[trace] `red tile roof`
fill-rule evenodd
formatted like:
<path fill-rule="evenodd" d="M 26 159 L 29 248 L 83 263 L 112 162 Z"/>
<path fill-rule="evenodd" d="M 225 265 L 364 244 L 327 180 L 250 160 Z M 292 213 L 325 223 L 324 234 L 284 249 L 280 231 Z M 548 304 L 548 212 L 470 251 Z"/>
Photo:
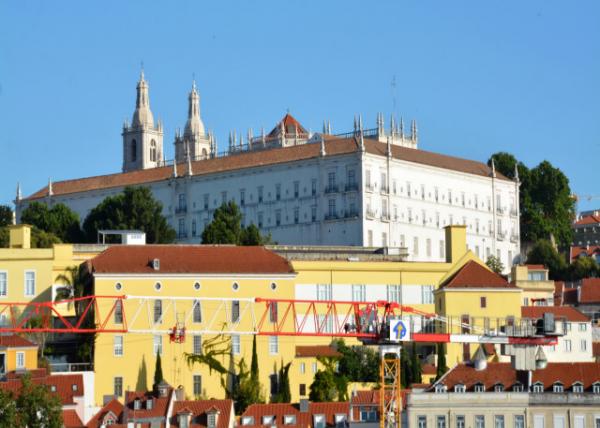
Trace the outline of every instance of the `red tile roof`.
<path fill-rule="evenodd" d="M 31 381 L 35 384 L 39 384 L 46 385 L 52 393 L 58 396 L 61 401 L 62 405 L 68 405 L 75 404 L 75 397 L 80 397 L 84 396 L 84 391 L 83 378 L 81 374 L 68 374 L 64 375 L 52 375 L 41 377 L 32 378 Z M 19 377 L 0 382 L 0 389 L 12 392 L 17 395 L 21 392 L 22 382 Z"/>
<path fill-rule="evenodd" d="M 196 161 L 192 163 L 193 175 L 198 176 L 247 168 L 259 167 L 284 163 L 302 161 L 320 157 L 320 145 L 311 143 L 294 146 L 264 150 L 244 152 L 240 154 Z M 100 189 L 119 188 L 130 185 L 141 185 L 171 179 L 173 171 L 171 166 L 156 168 L 84 178 L 53 182 L 53 192 L 54 196 L 83 192 Z M 392 145 L 392 156 L 397 159 L 470 174 L 487 177 L 491 176 L 491 169 L 484 163 L 440 154 L 417 149 L 402 147 Z M 356 152 L 360 148 L 356 137 L 342 138 L 324 135 L 327 156 L 342 155 Z M 364 138 L 367 153 L 383 156 L 387 155 L 387 144 L 372 139 Z M 48 192 L 47 185 L 25 199 L 32 200 L 46 197 Z M 185 171 L 186 166 L 180 163 L 177 170 Z M 508 180 L 508 179 L 497 172 L 498 179 Z"/>
<path fill-rule="evenodd" d="M 524 318 L 537 319 L 542 318 L 544 313 L 550 313 L 554 314 L 556 320 L 560 320 L 560 319 L 573 322 L 590 322 L 589 318 L 575 308 L 568 306 L 523 306 L 521 309 L 521 316 Z"/>
<path fill-rule="evenodd" d="M 491 271 L 486 267 L 472 260 L 470 260 L 442 284 L 441 287 L 448 288 L 497 288 L 518 289 L 515 285 L 507 282 L 503 277 Z"/>
<path fill-rule="evenodd" d="M 579 299 L 579 303 L 600 303 L 600 278 L 586 278 L 581 281 L 581 285 Z"/>
<path fill-rule="evenodd" d="M 380 390 L 359 390 L 352 393 L 351 397 L 350 402 L 352 406 L 361 405 L 378 404 L 380 400 Z"/>
<path fill-rule="evenodd" d="M 285 426 L 303 428 L 313 425 L 313 415 L 325 415 L 326 422 L 328 426 L 335 426 L 335 414 L 344 414 L 348 419 L 349 411 L 349 402 L 323 402 L 321 403 L 308 403 L 308 412 L 300 412 L 298 404 L 277 403 L 275 404 L 251 404 L 241 416 L 240 421 L 245 417 L 254 417 L 254 425 L 239 425 L 246 427 L 255 427 L 260 426 L 269 427 L 274 425 L 283 426 L 284 424 L 284 416 L 291 415 L 296 416 L 296 424 L 286 424 Z M 263 416 L 274 416 L 276 420 L 271 424 L 263 425 L 262 420 Z"/>
<path fill-rule="evenodd" d="M 342 353 L 340 353 L 332 347 L 328 345 L 316 345 L 312 346 L 296 346 L 296 357 L 340 357 Z"/>
<path fill-rule="evenodd" d="M 557 306 L 562 306 L 564 303 L 564 282 L 562 281 L 555 281 L 554 284 L 554 295 L 553 293 L 554 301 L 554 305 Z"/>
<path fill-rule="evenodd" d="M 437 369 L 435 365 L 431 364 L 423 364 L 422 367 L 422 373 L 425 374 L 430 375 L 434 375 L 437 373 Z"/>
<path fill-rule="evenodd" d="M 460 364 L 451 370 L 436 383 L 446 385 L 448 392 L 452 392 L 455 385 L 464 384 L 467 391 L 473 391 L 474 386 L 480 383 L 484 385 L 486 391 L 493 391 L 495 384 L 502 384 L 506 390 L 510 390 L 517 383 L 527 385 L 527 372 L 518 372 L 511 367 L 511 363 L 495 363 L 488 363 L 486 370 L 477 371 L 473 366 Z M 545 369 L 539 369 L 532 372 L 532 384 L 542 382 L 545 391 L 551 391 L 554 383 L 561 382 L 565 389 L 569 388 L 576 382 L 581 382 L 586 390 L 591 390 L 593 384 L 600 381 L 600 363 L 590 362 L 581 362 L 577 363 L 549 363 Z M 430 391 L 435 389 L 431 386 Z"/>
<path fill-rule="evenodd" d="M 600 245 L 591 245 L 589 246 L 571 246 L 570 253 L 571 261 L 575 261 L 578 257 L 589 256 L 593 256 L 600 253 Z"/>
<path fill-rule="evenodd" d="M 190 428 L 207 428 L 207 411 L 215 409 L 219 412 L 216 428 L 227 428 L 232 417 L 235 417 L 233 410 L 233 400 L 186 400 L 184 401 L 175 401 L 173 409 L 173 415 L 170 420 L 171 427 L 178 427 L 177 414 L 186 411 L 191 414 L 191 419 Z"/>
<path fill-rule="evenodd" d="M 546 270 L 546 267 L 542 264 L 529 264 L 525 266 L 527 266 L 528 270 Z"/>
<path fill-rule="evenodd" d="M 63 410 L 62 414 L 63 418 L 63 424 L 65 428 L 81 428 L 85 427 L 85 426 L 77 414 L 75 410 Z"/>
<path fill-rule="evenodd" d="M 99 410 L 89 421 L 86 426 L 89 428 L 100 428 L 105 421 L 105 417 L 110 413 L 115 417 L 117 422 L 120 421 L 123 413 L 124 407 L 118 400 L 112 399 Z"/>
<path fill-rule="evenodd" d="M 600 357 L 600 342 L 593 342 L 592 346 L 593 350 L 593 355 L 596 357 Z"/>
<path fill-rule="evenodd" d="M 146 418 L 163 417 L 167 417 L 168 409 L 172 394 L 174 394 L 174 390 L 171 388 L 166 397 L 157 397 L 151 392 L 143 392 L 127 391 L 125 394 L 125 402 L 124 409 L 127 413 L 128 422 L 132 420 L 134 413 L 134 403 L 136 399 L 140 399 L 141 409 L 135 409 L 135 420 L 142 420 Z M 153 400 L 152 407 L 151 409 L 147 409 L 147 400 Z"/>
<path fill-rule="evenodd" d="M 303 136 L 305 137 L 309 134 L 306 130 L 291 114 L 287 113 L 277 124 L 267 136 L 267 138 L 271 138 L 278 137 L 281 133 L 281 126 L 283 123 L 285 130 L 286 134 L 293 134 L 298 133 L 298 136 Z"/>
<path fill-rule="evenodd" d="M 600 223 L 600 216 L 592 215 L 587 216 L 583 217 L 573 224 L 577 226 L 586 225 L 596 224 Z"/>
<path fill-rule="evenodd" d="M 0 347 L 14 348 L 21 347 L 37 347 L 38 345 L 26 339 L 16 335 L 0 335 Z"/>
<path fill-rule="evenodd" d="M 179 274 L 183 273 L 216 274 L 288 274 L 294 272 L 290 263 L 284 258 L 262 247 L 243 246 L 181 245 L 128 245 L 126 246 L 112 246 L 90 261 L 94 273 L 124 273 L 163 274 L 168 273 Z M 152 267 L 152 259 L 160 259 L 160 268 L 156 271 Z"/>

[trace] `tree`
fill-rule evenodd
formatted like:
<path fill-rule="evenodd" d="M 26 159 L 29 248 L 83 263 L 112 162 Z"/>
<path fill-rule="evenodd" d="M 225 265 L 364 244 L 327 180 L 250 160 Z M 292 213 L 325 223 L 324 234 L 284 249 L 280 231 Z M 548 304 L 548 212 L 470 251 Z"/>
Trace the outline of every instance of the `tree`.
<path fill-rule="evenodd" d="M 18 423 L 13 426 L 36 428 L 60 428 L 63 426 L 62 415 L 62 405 L 57 395 L 51 393 L 46 385 L 40 384 L 33 384 L 28 373 L 21 378 L 22 386 L 16 401 Z"/>
<path fill-rule="evenodd" d="M 29 204 L 23 211 L 20 219 L 21 223 L 32 225 L 44 232 L 54 235 L 63 242 L 74 243 L 81 242 L 82 238 L 79 215 L 62 203 L 56 204 L 49 208 L 45 203 L 34 201 Z"/>
<path fill-rule="evenodd" d="M 338 394 L 337 386 L 335 381 L 334 374 L 326 370 L 318 370 L 314 377 L 313 383 L 310 386 L 309 400 L 312 402 L 324 402 L 335 401 Z"/>
<path fill-rule="evenodd" d="M 223 358 L 231 354 L 231 338 L 228 338 L 221 334 L 209 338 L 211 339 L 202 341 L 202 351 L 200 354 L 190 353 L 184 353 L 188 365 L 190 367 L 194 364 L 199 364 L 209 368 L 209 373 L 216 372 L 222 375 L 227 375 L 228 369 L 220 362 Z"/>
<path fill-rule="evenodd" d="M 260 384 L 252 381 L 250 373 L 247 368 L 244 358 L 241 358 L 237 365 L 237 373 L 235 373 L 235 365 L 232 371 L 228 372 L 228 377 L 232 380 L 228 384 L 222 376 L 221 381 L 221 385 L 225 390 L 226 396 L 234 401 L 234 406 L 236 414 L 240 414 L 244 412 L 247 407 L 251 404 L 260 403 L 264 403 L 264 399 L 262 395 Z"/>
<path fill-rule="evenodd" d="M 446 364 L 446 359 L 445 348 L 443 343 L 437 343 L 437 361 L 436 380 L 438 380 L 447 372 L 448 368 Z"/>
<path fill-rule="evenodd" d="M 407 388 L 413 381 L 413 371 L 411 359 L 408 356 L 405 347 L 402 347 L 400 354 L 400 363 L 402 376 L 401 377 L 401 383 L 403 388 Z"/>
<path fill-rule="evenodd" d="M 595 259 L 591 257 L 587 256 L 579 256 L 569 267 L 569 276 L 571 280 L 578 280 L 583 278 L 594 277 L 598 276 L 600 269 Z"/>
<path fill-rule="evenodd" d="M 87 273 L 83 265 L 66 267 L 65 271 L 56 277 L 56 281 L 63 284 L 62 288 L 57 289 L 55 301 L 59 301 L 69 299 L 77 298 L 92 294 L 92 283 L 91 278 Z M 75 311 L 77 315 L 81 314 L 84 308 L 85 302 L 75 305 Z"/>
<path fill-rule="evenodd" d="M 350 382 L 377 382 L 379 379 L 379 356 L 373 349 L 367 346 L 356 346 L 348 347 L 341 338 L 331 343 L 342 356 L 339 360 L 339 373 L 347 378 Z"/>
<path fill-rule="evenodd" d="M 501 261 L 497 256 L 491 255 L 487 258 L 486 263 L 486 265 L 494 272 L 498 274 L 500 274 L 504 271 L 504 266 Z"/>
<path fill-rule="evenodd" d="M 264 245 L 270 242 L 270 235 L 266 236 L 262 236 L 258 228 L 253 223 L 245 228 L 241 226 L 241 222 L 242 216 L 238 206 L 232 201 L 223 204 L 215 210 L 212 221 L 207 225 L 202 233 L 202 244 L 222 244 L 245 245 Z"/>
<path fill-rule="evenodd" d="M 259 382 L 259 376 L 258 357 L 257 352 L 256 335 L 253 335 L 252 354 L 251 360 L 250 377 L 252 381 Z"/>
<path fill-rule="evenodd" d="M 18 416 L 17 409 L 14 396 L 9 390 L 0 389 L 0 419 L 5 427 L 14 427 L 18 426 Z"/>
<path fill-rule="evenodd" d="M 567 265 L 564 258 L 560 255 L 549 240 L 540 240 L 534 244 L 527 256 L 527 264 L 541 264 L 549 269 L 549 278 L 555 280 L 560 280 L 565 278 L 565 272 L 567 268 Z"/>
<path fill-rule="evenodd" d="M 414 342 L 412 343 L 411 356 L 412 378 L 412 383 L 422 383 L 422 372 L 421 363 L 417 353 L 416 347 L 416 343 Z"/>
<path fill-rule="evenodd" d="M 172 243 L 176 237 L 176 233 L 168 224 L 166 219 L 162 214 L 163 205 L 154 198 L 150 189 L 146 187 L 126 187 L 123 192 L 106 198 L 88 214 L 84 222 L 83 228 L 87 242 L 96 242 L 98 229 L 115 229 L 119 230 L 138 229 L 146 233 L 147 243 Z"/>
<path fill-rule="evenodd" d="M 291 395 L 289 377 L 289 371 L 291 364 L 291 362 L 286 365 L 284 365 L 282 360 L 281 366 L 278 372 L 277 383 L 277 391 L 274 395 L 272 402 L 277 403 L 290 403 L 291 399 Z"/>
<path fill-rule="evenodd" d="M 13 214 L 13 212 L 11 208 L 7 205 L 0 205 L 0 227 L 4 227 L 12 224 Z"/>
<path fill-rule="evenodd" d="M 157 391 L 158 387 L 158 386 L 163 379 L 164 379 L 163 375 L 162 368 L 161 356 L 159 350 L 157 350 L 154 377 L 153 387 L 153 391 Z"/>

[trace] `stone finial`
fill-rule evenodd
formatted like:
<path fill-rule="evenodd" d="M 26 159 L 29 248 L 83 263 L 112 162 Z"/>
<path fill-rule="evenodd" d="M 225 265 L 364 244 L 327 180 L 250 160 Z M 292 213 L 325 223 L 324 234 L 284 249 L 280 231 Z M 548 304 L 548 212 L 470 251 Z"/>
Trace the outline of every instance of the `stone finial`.
<path fill-rule="evenodd" d="M 178 176 L 177 167 L 177 159 L 175 158 L 173 162 L 173 169 L 172 176 L 175 178 L 179 177 Z"/>
<path fill-rule="evenodd" d="M 519 164 L 515 163 L 514 174 L 514 181 L 518 183 L 520 181 L 518 169 L 518 165 Z"/>
<path fill-rule="evenodd" d="M 354 122 L 353 127 L 355 134 L 358 130 L 358 127 L 357 118 L 355 114 L 354 118 Z"/>
<path fill-rule="evenodd" d="M 386 153 L 388 158 L 391 158 L 392 156 L 391 138 L 391 136 L 388 136 L 387 139 L 387 153 Z"/>
<path fill-rule="evenodd" d="M 322 131 L 323 134 L 327 134 L 327 124 L 326 120 L 323 120 L 323 124 Z"/>
<path fill-rule="evenodd" d="M 21 189 L 20 184 L 20 182 L 17 182 L 16 193 L 16 202 L 17 202 L 21 201 L 22 197 Z"/>
<path fill-rule="evenodd" d="M 404 121 L 402 115 L 400 119 L 399 130 L 399 134 L 401 139 L 404 139 Z"/>
<path fill-rule="evenodd" d="M 264 147 L 266 144 L 266 137 L 264 127 L 261 127 L 261 142 Z"/>
<path fill-rule="evenodd" d="M 331 135 L 332 134 L 332 130 L 331 123 L 328 119 L 327 128 L 327 134 Z"/>
<path fill-rule="evenodd" d="M 363 126 L 362 115 L 359 115 L 359 129 L 362 134 L 363 128 Z"/>
<path fill-rule="evenodd" d="M 390 118 L 390 134 L 393 136 L 397 135 L 396 134 L 396 130 L 395 119 L 393 115 L 393 113 Z"/>
<path fill-rule="evenodd" d="M 491 173 L 493 178 L 497 177 L 496 176 L 496 172 L 494 159 L 492 158 L 491 163 L 491 167 L 492 171 Z"/>
<path fill-rule="evenodd" d="M 415 119 L 413 119 L 411 123 L 411 138 L 413 141 L 417 141 L 418 136 L 417 133 L 417 123 Z"/>
<path fill-rule="evenodd" d="M 53 196 L 53 184 L 51 178 L 49 178 L 48 181 L 48 196 Z"/>
<path fill-rule="evenodd" d="M 362 128 L 359 132 L 359 136 L 360 150 L 361 152 L 365 152 L 365 147 L 364 138 L 362 130 Z"/>
<path fill-rule="evenodd" d="M 326 156 L 325 141 L 323 134 L 321 134 L 320 137 L 320 156 L 322 157 Z"/>
<path fill-rule="evenodd" d="M 187 163 L 187 167 L 186 174 L 187 176 L 191 176 L 193 175 L 192 170 L 192 163 L 191 154 L 190 150 L 189 141 L 187 141 L 186 153 Z"/>

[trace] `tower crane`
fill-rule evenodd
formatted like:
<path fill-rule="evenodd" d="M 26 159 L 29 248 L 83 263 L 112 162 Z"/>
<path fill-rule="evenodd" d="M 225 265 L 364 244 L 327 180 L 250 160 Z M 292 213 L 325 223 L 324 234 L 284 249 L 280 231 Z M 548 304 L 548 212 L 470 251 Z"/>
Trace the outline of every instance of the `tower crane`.
<path fill-rule="evenodd" d="M 421 311 L 413 307 L 387 301 L 351 301 L 250 298 L 169 297 L 122 295 L 92 295 L 54 302 L 0 302 L 0 333 L 95 333 L 166 334 L 173 343 L 184 343 L 187 334 L 243 334 L 265 336 L 355 338 L 364 344 L 377 346 L 380 354 L 380 428 L 396 428 L 400 427 L 401 397 L 400 351 L 403 344 L 410 342 L 437 344 L 441 343 L 486 344 L 503 345 L 504 353 L 511 355 L 517 370 L 533 370 L 544 367 L 545 361 L 540 346 L 554 346 L 562 332 L 552 314 L 545 314 L 543 319 L 537 320 L 494 319 L 491 324 L 489 318 L 478 324 L 475 320 L 455 319 Z M 189 323 L 198 305 L 202 305 L 203 321 L 200 325 Z M 78 315 L 71 317 L 62 316 L 63 308 L 78 305 Z M 161 300 L 163 309 L 157 320 L 151 309 L 155 300 Z M 164 329 L 162 322 L 166 318 L 176 320 L 174 327 Z M 39 321 L 34 324 L 30 322 L 34 318 Z M 119 322 L 115 323 L 117 313 Z"/>

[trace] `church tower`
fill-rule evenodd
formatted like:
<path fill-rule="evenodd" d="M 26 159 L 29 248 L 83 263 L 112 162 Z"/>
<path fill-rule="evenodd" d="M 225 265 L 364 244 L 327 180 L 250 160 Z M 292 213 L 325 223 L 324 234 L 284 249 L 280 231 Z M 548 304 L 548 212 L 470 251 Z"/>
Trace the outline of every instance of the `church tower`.
<path fill-rule="evenodd" d="M 123 126 L 123 172 L 152 168 L 162 165 L 163 161 L 163 128 L 160 120 L 155 127 L 153 115 L 150 109 L 148 89 L 149 89 L 142 70 L 139 81 L 137 85 L 137 91 L 136 108 L 133 115 L 131 127 L 126 121 Z"/>
<path fill-rule="evenodd" d="M 188 97 L 188 116 L 183 136 L 178 132 L 175 137 L 175 160 L 180 163 L 186 161 L 189 150 L 189 155 L 192 160 L 205 159 L 211 157 L 212 147 L 211 137 L 207 134 L 202 120 L 200 116 L 199 95 L 194 81 L 192 85 L 192 89 Z"/>

